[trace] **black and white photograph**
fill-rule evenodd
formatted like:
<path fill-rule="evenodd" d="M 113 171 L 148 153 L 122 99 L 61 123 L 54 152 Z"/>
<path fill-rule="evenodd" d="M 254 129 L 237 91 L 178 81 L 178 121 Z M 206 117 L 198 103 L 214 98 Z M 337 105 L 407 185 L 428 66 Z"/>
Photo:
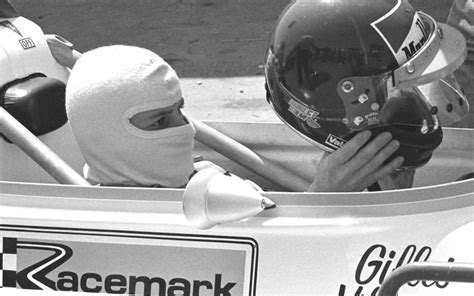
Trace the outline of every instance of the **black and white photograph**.
<path fill-rule="evenodd" d="M 0 0 L 0 296 L 108 295 L 187 296 L 474 296 L 474 0 Z"/>

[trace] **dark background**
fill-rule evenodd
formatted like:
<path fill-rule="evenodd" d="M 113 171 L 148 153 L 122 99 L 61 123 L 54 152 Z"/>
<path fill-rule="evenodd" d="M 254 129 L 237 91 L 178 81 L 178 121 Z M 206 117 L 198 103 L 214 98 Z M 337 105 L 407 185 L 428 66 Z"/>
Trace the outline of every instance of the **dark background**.
<path fill-rule="evenodd" d="M 262 67 L 268 38 L 272 27 L 278 16 L 289 1 L 285 0 L 10 0 L 21 15 L 35 22 L 43 28 L 44 32 L 50 34 L 55 33 L 71 41 L 79 51 L 83 52 L 99 46 L 111 44 L 129 44 L 145 47 L 158 53 L 174 67 L 180 77 L 218 77 L 264 75 Z M 422 10 L 440 21 L 446 20 L 452 0 L 411 0 L 412 5 L 418 10 Z"/>

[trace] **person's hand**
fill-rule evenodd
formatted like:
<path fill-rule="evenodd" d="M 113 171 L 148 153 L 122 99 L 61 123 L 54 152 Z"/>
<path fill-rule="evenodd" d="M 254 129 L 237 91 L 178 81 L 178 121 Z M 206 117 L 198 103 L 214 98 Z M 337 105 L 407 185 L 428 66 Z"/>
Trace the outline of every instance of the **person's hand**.
<path fill-rule="evenodd" d="M 403 157 L 398 156 L 388 163 L 384 163 L 399 147 L 399 142 L 392 139 L 391 133 L 386 132 L 382 133 L 375 137 L 371 142 L 367 143 L 371 136 L 371 131 L 365 130 L 358 134 L 336 151 L 332 153 L 325 152 L 317 165 L 317 172 L 314 180 L 309 187 L 307 191 L 314 192 L 340 192 L 361 191 L 376 182 L 394 172 L 394 170 L 400 167 L 404 161 Z"/>

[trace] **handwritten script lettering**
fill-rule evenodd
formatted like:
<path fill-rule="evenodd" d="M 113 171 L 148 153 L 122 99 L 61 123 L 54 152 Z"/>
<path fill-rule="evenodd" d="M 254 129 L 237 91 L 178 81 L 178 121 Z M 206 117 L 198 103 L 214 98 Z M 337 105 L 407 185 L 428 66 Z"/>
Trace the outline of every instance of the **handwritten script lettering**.
<path fill-rule="evenodd" d="M 418 262 L 427 261 L 432 251 L 431 247 L 427 246 L 418 247 L 414 245 L 407 245 L 400 254 L 394 250 L 390 250 L 385 246 L 381 244 L 374 244 L 367 249 L 361 257 L 355 271 L 355 281 L 359 286 L 353 295 L 358 296 L 366 295 L 376 296 L 381 285 L 388 273 L 403 265 L 413 262 Z M 445 282 L 416 281 L 408 283 L 409 286 L 414 287 L 421 283 L 422 286 L 427 287 L 435 286 L 441 289 L 446 287 L 449 283 Z M 346 284 L 340 284 L 338 296 L 346 296 Z M 366 286 L 375 282 L 379 284 L 368 293 Z M 449 262 L 454 262 L 454 259 L 450 257 Z"/>

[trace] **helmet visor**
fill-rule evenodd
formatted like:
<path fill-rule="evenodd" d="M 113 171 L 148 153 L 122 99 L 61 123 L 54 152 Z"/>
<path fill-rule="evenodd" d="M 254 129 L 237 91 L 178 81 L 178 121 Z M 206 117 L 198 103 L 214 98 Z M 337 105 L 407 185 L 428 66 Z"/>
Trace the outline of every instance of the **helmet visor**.
<path fill-rule="evenodd" d="M 432 127 L 436 129 L 438 125 L 446 126 L 462 119 L 469 111 L 469 104 L 463 91 L 452 74 L 463 62 L 466 56 L 466 44 L 463 35 L 453 28 L 443 24 L 438 24 L 429 16 L 419 11 L 416 15 L 417 23 L 422 21 L 425 42 L 420 49 L 401 65 L 392 71 L 375 76 L 363 77 L 359 76 L 347 77 L 338 82 L 337 92 L 345 104 L 346 117 L 343 122 L 352 131 L 394 124 L 405 126 Z M 437 121 L 431 118 L 437 116 Z M 418 118 L 415 122 L 411 118 Z M 406 110 L 401 112 L 393 110 Z"/>
<path fill-rule="evenodd" d="M 469 103 L 462 89 L 457 82 L 453 74 L 450 74 L 442 79 L 416 87 L 417 92 L 424 100 L 429 101 L 432 106 L 432 113 L 438 116 L 441 125 L 445 126 L 453 123 L 459 121 L 467 115 L 469 111 Z"/>
<path fill-rule="evenodd" d="M 436 23 L 431 17 L 423 13 L 419 12 L 418 14 L 428 32 L 430 32 L 428 40 L 421 50 L 416 53 L 413 57 L 398 68 L 394 70 L 391 79 L 394 88 L 405 89 L 414 88 L 421 97 L 430 102 L 434 109 L 435 113 L 439 118 L 441 125 L 447 125 L 460 120 L 469 112 L 469 105 L 464 93 L 457 82 L 452 73 L 464 62 L 466 55 L 466 43 L 463 35 L 458 31 L 448 25 Z"/>

